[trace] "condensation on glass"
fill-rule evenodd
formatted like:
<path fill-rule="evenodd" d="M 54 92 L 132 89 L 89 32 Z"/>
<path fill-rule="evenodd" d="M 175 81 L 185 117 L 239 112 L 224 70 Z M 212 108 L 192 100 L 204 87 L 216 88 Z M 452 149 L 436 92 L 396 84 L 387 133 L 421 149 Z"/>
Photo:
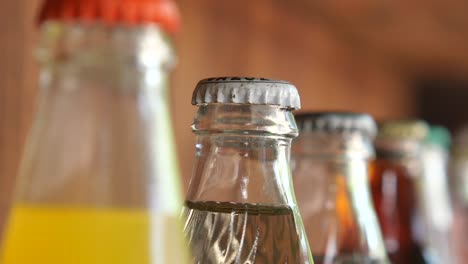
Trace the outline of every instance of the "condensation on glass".
<path fill-rule="evenodd" d="M 201 81 L 195 90 L 193 101 L 199 108 L 194 121 L 193 130 L 196 135 L 196 162 L 185 204 L 184 214 L 186 218 L 185 230 L 197 264 L 290 263 L 313 263 L 296 203 L 291 180 L 290 162 L 290 146 L 292 138 L 297 137 L 297 128 L 291 110 L 299 108 L 299 98 L 296 88 L 289 83 L 264 79 L 236 77 L 228 78 L 213 78 Z"/>
<path fill-rule="evenodd" d="M 312 253 L 316 264 L 353 263 L 389 263 L 379 225 L 374 208 L 369 187 L 368 168 L 369 161 L 374 155 L 372 141 L 376 133 L 376 124 L 370 116 L 363 114 L 336 112 L 318 112 L 316 113 L 304 113 L 296 116 L 300 132 L 300 136 L 294 141 L 292 154 L 293 164 L 293 179 L 300 210 L 309 240 Z"/>

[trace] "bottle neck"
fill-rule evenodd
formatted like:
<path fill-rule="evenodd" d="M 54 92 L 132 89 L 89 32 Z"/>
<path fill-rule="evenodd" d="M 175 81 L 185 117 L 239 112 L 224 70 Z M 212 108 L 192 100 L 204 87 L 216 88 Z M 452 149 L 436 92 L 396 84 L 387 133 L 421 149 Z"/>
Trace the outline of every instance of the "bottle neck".
<path fill-rule="evenodd" d="M 374 157 L 375 154 L 372 142 L 368 137 L 358 132 L 328 132 L 316 131 L 314 132 L 307 131 L 301 132 L 300 136 L 294 141 L 293 148 L 294 155 L 307 156 L 312 158 L 331 159 L 342 159 L 346 160 L 353 159 L 359 159 L 366 161 Z"/>
<path fill-rule="evenodd" d="M 66 64 L 72 62 L 76 64 L 91 66 L 95 68 L 112 66 L 117 67 L 132 67 L 139 69 L 162 68 L 166 70 L 170 70 L 174 67 L 175 61 L 174 53 L 167 34 L 162 31 L 158 26 L 154 25 L 129 26 L 125 25 L 111 26 L 98 23 L 73 23 L 47 22 L 42 26 L 37 55 L 39 61 L 46 65 L 61 63 Z"/>
<path fill-rule="evenodd" d="M 375 142 L 376 151 L 379 158 L 386 159 L 400 160 L 417 158 L 420 156 L 423 149 L 423 145 L 421 141 L 414 139 L 406 138 L 408 139 L 388 138 L 378 138 Z"/>
<path fill-rule="evenodd" d="M 197 138 L 196 149 L 196 162 L 193 176 L 190 185 L 187 200 L 192 201 L 205 201 L 288 205 L 295 207 L 295 200 L 292 187 L 290 165 L 290 147 L 292 138 L 298 133 L 292 113 L 277 106 L 261 105 L 241 105 L 211 104 L 200 107 L 193 126 Z"/>
<path fill-rule="evenodd" d="M 451 200 L 447 174 L 448 170 L 447 164 L 449 158 L 448 151 L 440 145 L 429 144 L 425 144 L 422 153 L 422 161 L 423 173 L 420 182 L 420 191 L 422 207 L 426 215 L 426 220 L 431 227 L 442 232 L 448 229 L 452 223 L 452 204 Z"/>
<path fill-rule="evenodd" d="M 18 199 L 27 203 L 61 203 L 91 206 L 124 206 L 157 208 L 161 211 L 174 210 L 179 199 L 177 176 L 168 102 L 166 91 L 169 69 L 168 65 L 172 58 L 171 48 L 160 31 L 154 27 L 132 27 L 124 28 L 99 25 L 63 24 L 52 23 L 45 24 L 38 56 L 42 63 L 40 104 L 21 170 L 21 179 Z"/>
<path fill-rule="evenodd" d="M 314 256 L 333 256 L 346 258 L 351 252 L 368 256 L 372 259 L 382 260 L 386 259 L 386 255 L 374 209 L 369 186 L 368 163 L 373 156 L 373 148 L 370 139 L 358 133 L 310 132 L 306 132 L 301 134 L 293 144 L 293 167 L 294 181 L 297 199 L 309 238 L 311 249 Z M 341 230 L 338 234 L 335 230 Z"/>
<path fill-rule="evenodd" d="M 322 201 L 325 199 L 335 202 L 340 200 L 344 201 L 353 202 L 357 205 L 361 196 L 369 194 L 368 185 L 368 165 L 369 159 L 373 157 L 374 153 L 370 139 L 358 133 L 351 133 L 305 132 L 300 135 L 293 145 L 293 163 L 294 177 L 299 200 L 310 201 Z M 317 196 L 317 199 L 310 199 L 311 195 Z M 322 206 L 322 204 L 317 204 L 317 206 Z"/>
<path fill-rule="evenodd" d="M 136 93 L 142 89 L 149 89 L 160 90 L 166 80 L 166 73 L 172 69 L 175 63 L 175 57 L 167 37 L 158 27 L 150 25 L 144 26 L 109 26 L 102 24 L 61 23 L 51 22 L 44 24 L 37 53 L 38 60 L 42 64 L 41 77 L 42 87 L 62 89 L 76 89 L 86 87 L 111 87 L 116 91 L 121 90 L 128 93 Z"/>
<path fill-rule="evenodd" d="M 403 169 L 408 173 L 410 177 L 417 178 L 421 176 L 422 172 L 422 154 L 424 146 L 420 140 L 408 138 L 409 139 L 389 138 L 378 138 L 375 142 L 377 157 L 376 162 L 387 164 L 391 166 L 395 166 L 399 167 Z"/>

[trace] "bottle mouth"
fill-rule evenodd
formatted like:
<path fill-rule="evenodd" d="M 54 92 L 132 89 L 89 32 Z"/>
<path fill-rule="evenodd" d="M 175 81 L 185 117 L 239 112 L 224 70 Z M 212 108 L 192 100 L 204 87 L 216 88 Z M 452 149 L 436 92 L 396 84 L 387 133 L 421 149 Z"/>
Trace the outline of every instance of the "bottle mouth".
<path fill-rule="evenodd" d="M 353 159 L 355 158 L 360 159 L 371 159 L 375 157 L 375 151 L 371 140 L 367 137 L 358 132 L 354 133 L 348 133 L 344 134 L 340 132 L 339 133 L 317 132 L 305 132 L 300 134 L 298 138 L 293 141 L 293 155 L 298 156 L 305 156 L 317 158 L 324 158 Z"/>
<path fill-rule="evenodd" d="M 192 126 L 192 129 L 195 134 L 226 134 L 268 136 L 279 136 L 291 138 L 297 137 L 298 131 L 293 115 L 290 111 L 277 105 L 230 104 L 218 104 L 206 104 L 200 106 Z"/>
<path fill-rule="evenodd" d="M 103 24 L 90 24 L 70 22 L 48 22 L 43 25 L 41 37 L 36 53 L 37 59 L 42 63 L 54 62 L 55 63 L 65 62 L 71 60 L 84 63 L 91 63 L 97 65 L 105 63 L 113 65 L 115 67 L 128 65 L 137 67 L 141 69 L 156 68 L 171 70 L 175 64 L 176 59 L 172 48 L 165 33 L 159 27 L 152 25 L 144 25 L 136 27 L 122 26 L 111 26 Z"/>
<path fill-rule="evenodd" d="M 419 157 L 421 153 L 423 146 L 419 140 L 409 139 L 378 139 L 375 141 L 375 145 L 377 157 L 381 158 L 394 159 L 415 158 Z"/>

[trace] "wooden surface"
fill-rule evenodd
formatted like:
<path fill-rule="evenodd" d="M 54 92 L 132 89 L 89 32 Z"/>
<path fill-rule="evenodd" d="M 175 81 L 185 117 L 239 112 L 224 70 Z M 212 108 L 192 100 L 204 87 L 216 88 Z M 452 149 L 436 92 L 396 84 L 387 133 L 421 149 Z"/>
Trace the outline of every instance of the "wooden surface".
<path fill-rule="evenodd" d="M 459 24 L 466 25 L 466 12 L 459 12 L 465 5 L 453 0 L 444 6 L 441 1 L 430 1 L 438 4 L 419 10 L 418 6 L 401 4 L 374 7 L 372 1 L 362 0 L 353 5 L 343 5 L 337 1 L 331 1 L 326 4 L 313 4 L 306 0 L 249 0 L 227 1 L 205 0 L 179 0 L 183 21 L 183 30 L 175 38 L 180 63 L 173 79 L 172 100 L 176 132 L 180 162 L 186 184 L 191 174 L 194 140 L 190 128 L 195 108 L 190 105 L 191 93 L 197 81 L 208 76 L 252 75 L 289 80 L 299 87 L 305 110 L 349 110 L 369 112 L 378 118 L 394 118 L 412 115 L 415 111 L 414 96 L 408 81 L 408 72 L 443 69 L 466 73 L 468 41 L 464 29 Z M 39 0 L 0 0 L 0 218 L 0 224 L 5 215 L 13 189 L 13 183 L 24 142 L 34 111 L 37 78 L 36 69 L 32 54 L 36 31 L 32 20 Z M 457 30 L 449 34 L 445 28 L 431 29 L 441 5 L 445 7 L 444 14 L 452 10 L 457 11 L 456 22 Z M 390 22 L 378 24 L 374 19 L 380 12 L 395 14 Z M 359 10 L 373 10 L 376 14 L 369 11 L 364 17 Z"/>
<path fill-rule="evenodd" d="M 197 81 L 207 76 L 254 75 L 292 81 L 300 90 L 304 110 L 349 110 L 369 112 L 379 118 L 402 117 L 413 113 L 412 95 L 402 77 L 384 60 L 372 52 L 362 52 L 348 46 L 344 38 L 338 33 L 330 31 L 331 27 L 319 18 L 312 18 L 298 13 L 298 8 L 280 1 L 255 0 L 224 1 L 222 5 L 217 1 L 201 1 L 179 0 L 184 21 L 182 30 L 176 39 L 180 61 L 174 80 L 173 93 L 173 104 L 178 111 L 174 112 L 180 159 L 184 161 L 181 165 L 185 179 L 190 178 L 193 154 L 192 147 L 194 142 L 189 130 L 195 108 L 189 105 L 191 93 Z"/>

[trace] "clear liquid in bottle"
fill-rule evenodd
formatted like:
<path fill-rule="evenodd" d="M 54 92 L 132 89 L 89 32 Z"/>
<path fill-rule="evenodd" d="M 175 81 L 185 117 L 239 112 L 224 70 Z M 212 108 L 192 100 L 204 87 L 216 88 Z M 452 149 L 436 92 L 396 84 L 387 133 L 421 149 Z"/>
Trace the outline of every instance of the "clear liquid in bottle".
<path fill-rule="evenodd" d="M 300 108 L 300 100 L 296 87 L 290 83 L 262 78 L 240 77 L 221 77 L 205 79 L 199 82 L 195 90 L 192 103 L 199 107 L 192 128 L 197 137 L 195 148 L 196 163 L 186 198 L 185 211 L 185 232 L 191 246 L 195 264 L 286 264 L 309 264 L 313 262 L 292 186 L 290 163 L 290 148 L 292 140 L 298 133 L 291 110 Z"/>
<path fill-rule="evenodd" d="M 334 258 L 330 258 L 321 256 L 314 256 L 314 263 L 317 264 L 378 264 L 387 263 L 379 259 L 375 259 L 368 256 L 352 254 L 348 255 L 344 254 Z"/>
<path fill-rule="evenodd" d="M 297 236 L 297 230 L 292 209 L 286 205 L 264 205 L 244 203 L 216 202 L 194 202 L 186 201 L 185 214 L 187 218 L 185 229 L 191 244 L 196 263 L 285 263 L 299 263 L 301 258 L 301 242 Z"/>

